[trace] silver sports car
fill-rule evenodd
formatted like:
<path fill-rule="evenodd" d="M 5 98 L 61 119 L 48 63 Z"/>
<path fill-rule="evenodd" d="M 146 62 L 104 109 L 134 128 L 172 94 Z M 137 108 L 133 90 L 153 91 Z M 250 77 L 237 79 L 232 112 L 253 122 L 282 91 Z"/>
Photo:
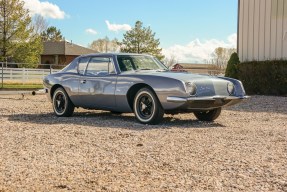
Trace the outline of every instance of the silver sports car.
<path fill-rule="evenodd" d="M 61 71 L 44 77 L 43 83 L 48 97 L 52 104 L 54 112 L 57 116 L 63 117 L 72 116 L 75 107 L 81 107 L 87 109 L 92 109 L 107 110 L 116 113 L 129 113 L 133 112 L 139 122 L 147 124 L 158 124 L 163 118 L 164 113 L 170 113 L 193 112 L 197 119 L 204 121 L 213 121 L 220 115 L 222 107 L 236 104 L 247 98 L 241 82 L 235 79 L 194 74 L 183 72 L 170 72 L 168 68 L 155 58 L 149 55 L 137 54 L 120 54 L 96 54 L 84 55 L 77 58 Z"/>

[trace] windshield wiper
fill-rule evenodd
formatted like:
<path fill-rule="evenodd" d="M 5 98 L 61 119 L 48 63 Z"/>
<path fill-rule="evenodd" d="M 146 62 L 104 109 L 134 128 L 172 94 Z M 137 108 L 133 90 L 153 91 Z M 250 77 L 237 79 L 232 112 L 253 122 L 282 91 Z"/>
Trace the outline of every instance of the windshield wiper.
<path fill-rule="evenodd" d="M 153 69 L 147 68 L 144 68 L 140 69 L 137 70 L 155 70 Z"/>
<path fill-rule="evenodd" d="M 138 71 L 144 71 L 147 70 L 145 71 L 149 70 L 153 70 L 155 69 L 145 68 L 141 68 L 143 69 L 138 69 L 134 70 L 137 72 Z"/>

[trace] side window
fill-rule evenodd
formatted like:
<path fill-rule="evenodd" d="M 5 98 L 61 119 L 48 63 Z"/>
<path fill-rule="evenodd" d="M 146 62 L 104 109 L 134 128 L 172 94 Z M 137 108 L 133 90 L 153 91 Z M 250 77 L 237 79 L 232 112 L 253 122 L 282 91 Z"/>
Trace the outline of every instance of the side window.
<path fill-rule="evenodd" d="M 97 57 L 92 57 L 90 61 L 87 68 L 86 73 L 86 75 L 93 76 L 102 76 L 115 73 L 115 71 L 113 63 L 111 58 Z"/>
<path fill-rule="evenodd" d="M 118 58 L 118 61 L 120 69 L 122 72 L 127 71 L 133 70 L 132 64 L 130 59 L 128 58 Z"/>
<path fill-rule="evenodd" d="M 85 72 L 87 64 L 90 58 L 88 57 L 84 57 L 80 59 L 78 63 L 78 73 L 83 75 Z"/>

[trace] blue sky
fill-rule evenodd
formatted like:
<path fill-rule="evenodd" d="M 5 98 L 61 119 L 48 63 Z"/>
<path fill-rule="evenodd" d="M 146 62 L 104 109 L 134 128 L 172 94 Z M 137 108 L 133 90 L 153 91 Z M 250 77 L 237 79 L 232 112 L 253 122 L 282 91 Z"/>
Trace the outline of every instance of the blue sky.
<path fill-rule="evenodd" d="M 160 39 L 161 45 L 166 55 L 170 55 L 174 54 L 179 60 L 186 61 L 198 61 L 207 57 L 215 46 L 219 46 L 234 47 L 235 38 L 237 30 L 237 0 L 147 0 L 143 1 L 121 0 L 107 0 L 103 1 L 93 0 L 28 0 L 24 0 L 28 9 L 30 9 L 33 15 L 40 14 L 48 20 L 49 25 L 58 27 L 66 39 L 81 45 L 86 46 L 94 40 L 108 36 L 110 39 L 115 38 L 122 39 L 125 32 L 126 28 L 121 25 L 125 24 L 133 27 L 136 21 L 139 20 L 143 22 L 144 26 L 150 26 L 152 30 L 156 33 L 156 38 Z M 107 21 L 111 24 L 111 29 L 108 28 Z M 199 52 L 195 56 L 192 52 Z M 125 30 L 116 30 L 117 29 L 125 29 Z"/>

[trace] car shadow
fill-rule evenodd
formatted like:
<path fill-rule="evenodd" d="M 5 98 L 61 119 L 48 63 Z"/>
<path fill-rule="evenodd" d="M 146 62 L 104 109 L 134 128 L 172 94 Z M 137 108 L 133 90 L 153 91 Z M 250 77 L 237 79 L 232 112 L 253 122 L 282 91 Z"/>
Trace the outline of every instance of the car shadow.
<path fill-rule="evenodd" d="M 148 125 L 139 123 L 133 115 L 134 114 L 123 114 L 119 115 L 113 114 L 109 112 L 75 112 L 72 117 L 57 117 L 52 113 L 30 114 L 20 114 L 6 115 L 9 121 L 26 122 L 37 124 L 49 125 L 54 124 L 81 125 L 79 126 L 92 126 L 96 128 L 118 128 L 134 130 L 139 130 L 160 129 L 167 129 L 175 127 L 180 128 L 222 128 L 226 126 L 216 122 L 207 122 L 199 121 L 195 119 L 181 119 L 176 116 L 165 116 L 163 120 L 160 124 L 156 125 Z"/>

